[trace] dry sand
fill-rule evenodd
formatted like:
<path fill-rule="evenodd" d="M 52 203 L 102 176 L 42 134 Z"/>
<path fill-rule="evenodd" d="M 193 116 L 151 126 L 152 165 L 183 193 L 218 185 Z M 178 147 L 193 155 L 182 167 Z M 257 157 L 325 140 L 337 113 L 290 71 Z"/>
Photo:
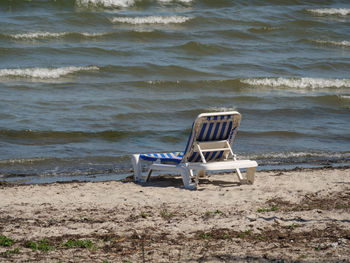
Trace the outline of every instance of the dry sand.
<path fill-rule="evenodd" d="M 9 185 L 4 183 L 0 184 L 0 234 L 13 240 L 13 244 L 3 237 L 0 241 L 0 262 L 183 262 L 350 262 L 350 168 L 324 168 L 322 169 L 297 169 L 293 171 L 279 171 L 257 172 L 254 185 L 239 185 L 235 176 L 228 174 L 212 175 L 201 178 L 199 190 L 193 191 L 183 189 L 180 177 L 171 177 L 153 178 L 145 185 L 136 184 L 131 181 L 87 182 L 57 183 L 46 185 Z"/>

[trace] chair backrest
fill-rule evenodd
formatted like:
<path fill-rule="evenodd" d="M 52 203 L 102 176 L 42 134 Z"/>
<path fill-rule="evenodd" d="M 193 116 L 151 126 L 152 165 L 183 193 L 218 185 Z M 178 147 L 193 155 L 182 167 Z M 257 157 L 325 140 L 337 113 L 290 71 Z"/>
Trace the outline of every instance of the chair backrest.
<path fill-rule="evenodd" d="M 229 112 L 201 113 L 193 123 L 191 133 L 187 143 L 182 162 L 202 162 L 202 158 L 197 145 L 207 145 L 212 142 L 220 147 L 213 147 L 212 150 L 208 149 L 203 153 L 206 162 L 217 161 L 223 160 L 227 158 L 229 151 L 221 150 L 220 144 L 228 142 L 231 148 L 240 123 L 241 117 L 240 113 L 236 111 Z"/>

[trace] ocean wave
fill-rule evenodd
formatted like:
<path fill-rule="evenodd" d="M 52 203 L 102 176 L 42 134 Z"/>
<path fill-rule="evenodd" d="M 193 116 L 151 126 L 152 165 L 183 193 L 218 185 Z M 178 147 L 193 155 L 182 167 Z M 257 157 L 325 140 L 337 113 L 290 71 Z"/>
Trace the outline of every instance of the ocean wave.
<path fill-rule="evenodd" d="M 210 112 L 220 112 L 233 111 L 237 111 L 237 108 L 235 107 L 209 107 L 207 110 Z"/>
<path fill-rule="evenodd" d="M 198 55 L 196 54 L 205 55 L 216 55 L 219 53 L 226 53 L 230 54 L 233 50 L 228 47 L 222 46 L 223 45 L 213 44 L 207 44 L 196 41 L 190 41 L 186 43 L 178 46 L 173 46 L 168 49 L 173 49 L 175 48 L 190 54 L 191 55 Z"/>
<path fill-rule="evenodd" d="M 114 23 L 126 23 L 135 25 L 148 24 L 179 24 L 184 23 L 192 18 L 188 17 L 182 16 L 145 16 L 143 17 L 116 17 L 112 19 L 113 24 Z"/>
<path fill-rule="evenodd" d="M 88 33 L 84 32 L 82 33 L 78 33 L 76 34 L 80 34 L 86 37 L 96 37 L 103 36 L 108 34 L 110 33 Z"/>
<path fill-rule="evenodd" d="M 320 8 L 318 9 L 307 9 L 307 11 L 313 13 L 313 14 L 322 15 L 336 15 L 345 16 L 350 15 L 350 9 L 348 8 Z"/>
<path fill-rule="evenodd" d="M 66 75 L 81 71 L 84 71 L 99 70 L 99 68 L 95 66 L 82 67 L 70 66 L 71 67 L 53 68 L 26 68 L 20 69 L 22 68 L 16 69 L 0 69 L 0 77 L 15 77 L 28 78 L 49 79 L 56 79 Z"/>
<path fill-rule="evenodd" d="M 62 145 L 74 143 L 94 143 L 91 141 L 100 141 L 115 142 L 127 140 L 131 138 L 141 138 L 146 137 L 148 138 L 153 137 L 160 140 L 164 137 L 169 138 L 179 138 L 179 134 L 181 134 L 184 130 L 167 130 L 163 132 L 157 131 L 153 131 L 148 129 L 144 130 L 136 130 L 132 131 L 120 130 L 87 131 L 58 131 L 48 130 L 44 131 L 36 130 L 14 130 L 0 130 L 0 140 L 4 142 L 9 142 L 13 144 L 14 140 L 16 145 L 31 145 L 35 146 L 42 145 Z"/>
<path fill-rule="evenodd" d="M 313 158 L 324 158 L 331 159 L 329 158 L 338 159 L 349 159 L 350 157 L 350 152 L 343 152 L 345 153 L 337 152 L 339 153 L 333 152 L 283 152 L 277 153 L 279 152 L 273 152 L 273 153 L 251 154 L 249 154 L 249 158 L 254 159 L 260 160 L 263 159 L 294 159 L 298 158 L 302 159 Z"/>
<path fill-rule="evenodd" d="M 64 36 L 68 33 L 59 33 L 41 32 L 35 32 L 33 33 L 28 33 L 16 34 L 10 35 L 11 38 L 16 39 L 30 39 L 47 38 L 55 38 Z"/>
<path fill-rule="evenodd" d="M 130 7 L 134 5 L 135 4 L 135 0 L 77 0 L 76 3 L 79 6 L 86 6 L 105 7 Z"/>
<path fill-rule="evenodd" d="M 240 131 L 240 135 L 246 137 L 252 137 L 256 138 L 261 137 L 272 137 L 277 138 L 275 137 L 294 138 L 308 137 L 312 137 L 315 135 L 311 134 L 307 134 L 300 132 L 291 131 L 277 130 L 272 130 L 268 131 L 262 131 L 258 132 L 252 131 Z"/>
<path fill-rule="evenodd" d="M 315 42 L 319 44 L 328 45 L 332 45 L 344 47 L 350 47 L 350 41 L 335 41 L 319 40 L 313 40 L 313 42 Z"/>
<path fill-rule="evenodd" d="M 334 88 L 332 87 L 339 88 L 350 88 L 350 79 L 333 79 L 311 78 L 299 78 L 301 79 L 295 78 L 251 78 L 249 79 L 245 79 L 241 80 L 242 83 L 252 85 L 257 85 L 275 87 L 303 88 Z"/>
<path fill-rule="evenodd" d="M 49 32 L 29 32 L 31 33 L 26 33 L 9 35 L 9 37 L 18 40 L 28 40 L 41 39 L 54 38 L 58 38 L 67 36 L 72 35 L 79 35 L 85 37 L 97 37 L 102 36 L 107 34 L 109 33 L 92 33 L 84 32 L 80 33 L 76 32 L 61 32 L 57 33 Z"/>
<path fill-rule="evenodd" d="M 4 165 L 25 164 L 31 164 L 39 162 L 42 162 L 47 160 L 47 158 L 42 158 L 38 157 L 38 158 L 18 159 L 0 160 L 0 165 Z"/>
<path fill-rule="evenodd" d="M 195 0 L 176 0 L 176 2 L 185 3 L 191 3 Z M 157 0 L 160 2 L 164 2 L 169 3 L 170 2 L 174 2 L 174 0 Z"/>
<path fill-rule="evenodd" d="M 124 8 L 131 7 L 135 5 L 139 2 L 143 2 L 140 0 L 76 0 L 76 5 L 86 7 L 90 6 L 95 7 L 116 8 Z M 180 3 L 188 4 L 193 2 L 193 0 L 158 0 L 158 2 L 163 3 L 179 2 Z"/>
<path fill-rule="evenodd" d="M 267 26 L 263 26 L 261 27 L 254 27 L 247 29 L 252 33 L 265 33 L 278 30 L 281 28 L 277 27 Z"/>
<path fill-rule="evenodd" d="M 350 100 L 350 95 L 340 95 L 339 98 L 343 100 Z"/>

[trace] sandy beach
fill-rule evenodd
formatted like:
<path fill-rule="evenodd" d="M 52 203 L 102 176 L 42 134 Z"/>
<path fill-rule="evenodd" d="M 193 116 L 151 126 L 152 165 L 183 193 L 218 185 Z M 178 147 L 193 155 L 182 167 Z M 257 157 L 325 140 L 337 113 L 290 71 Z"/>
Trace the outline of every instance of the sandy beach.
<path fill-rule="evenodd" d="M 199 189 L 195 191 L 183 189 L 180 177 L 169 177 L 153 178 L 146 185 L 136 184 L 130 180 L 121 181 L 56 183 L 45 185 L 15 185 L 0 183 L 0 262 L 7 262 L 350 262 L 350 167 L 342 168 L 296 169 L 292 171 L 279 171 L 257 172 L 254 185 L 239 185 L 236 177 L 229 174 L 209 175 L 201 178 Z"/>

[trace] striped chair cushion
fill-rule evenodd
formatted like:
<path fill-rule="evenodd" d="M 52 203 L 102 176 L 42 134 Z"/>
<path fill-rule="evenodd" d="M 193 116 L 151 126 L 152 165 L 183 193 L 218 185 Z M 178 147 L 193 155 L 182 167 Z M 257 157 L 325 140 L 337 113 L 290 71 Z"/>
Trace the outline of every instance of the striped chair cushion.
<path fill-rule="evenodd" d="M 173 152 L 169 153 L 159 153 L 145 154 L 141 154 L 140 157 L 141 159 L 149 161 L 155 161 L 159 160 L 161 163 L 168 164 L 179 164 L 181 161 L 183 157 L 184 153 L 182 152 Z"/>
<path fill-rule="evenodd" d="M 186 147 L 184 156 L 185 161 L 192 162 L 200 162 L 202 161 L 199 153 L 194 151 L 195 150 L 193 146 L 195 141 L 201 142 L 210 141 L 224 140 L 228 140 L 232 147 L 233 140 L 240 122 L 240 115 L 222 115 L 220 116 L 206 116 L 200 119 L 197 119 L 193 125 L 191 133 Z M 204 155 L 207 162 L 214 161 L 222 160 L 224 158 L 223 151 L 218 151 L 214 152 L 206 152 Z"/>

